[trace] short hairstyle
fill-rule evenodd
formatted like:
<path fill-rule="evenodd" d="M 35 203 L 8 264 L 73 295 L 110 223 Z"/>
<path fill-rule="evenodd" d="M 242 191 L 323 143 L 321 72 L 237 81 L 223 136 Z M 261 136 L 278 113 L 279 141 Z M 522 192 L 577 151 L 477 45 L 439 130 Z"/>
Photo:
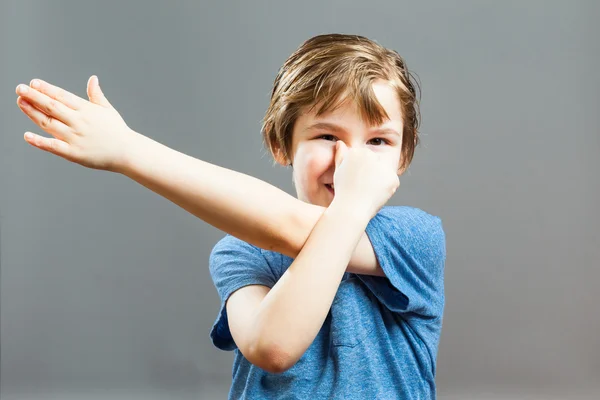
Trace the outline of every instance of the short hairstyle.
<path fill-rule="evenodd" d="M 408 71 L 405 61 L 396 51 L 388 49 L 365 37 L 357 35 L 335 34 L 325 34 L 313 37 L 304 42 L 281 66 L 274 82 L 269 106 L 263 119 L 261 131 L 264 144 L 274 157 L 279 150 L 281 156 L 289 161 L 292 142 L 292 134 L 295 122 L 302 113 L 320 105 L 315 114 L 319 116 L 340 106 L 349 95 L 356 103 L 361 113 L 362 118 L 371 125 L 380 125 L 389 117 L 378 101 L 372 89 L 371 85 L 374 80 L 381 79 L 388 81 L 395 90 L 400 100 L 403 123 L 401 158 L 400 169 L 407 169 L 412 160 L 415 148 L 419 142 L 418 130 L 420 123 L 420 87 L 413 74 Z"/>

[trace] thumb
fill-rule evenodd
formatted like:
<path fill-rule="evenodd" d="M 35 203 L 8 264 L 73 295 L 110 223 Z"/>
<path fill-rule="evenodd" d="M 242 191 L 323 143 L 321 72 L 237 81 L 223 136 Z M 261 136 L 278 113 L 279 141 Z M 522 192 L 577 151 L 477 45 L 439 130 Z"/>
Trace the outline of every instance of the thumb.
<path fill-rule="evenodd" d="M 343 141 L 339 140 L 336 142 L 335 151 L 335 162 L 336 168 L 340 165 L 344 158 L 347 150 L 347 148 Z"/>
<path fill-rule="evenodd" d="M 89 79 L 87 85 L 87 93 L 89 98 L 92 103 L 100 105 L 106 107 L 113 108 L 109 101 L 105 97 L 99 85 L 99 80 L 96 75 L 92 75 Z"/>

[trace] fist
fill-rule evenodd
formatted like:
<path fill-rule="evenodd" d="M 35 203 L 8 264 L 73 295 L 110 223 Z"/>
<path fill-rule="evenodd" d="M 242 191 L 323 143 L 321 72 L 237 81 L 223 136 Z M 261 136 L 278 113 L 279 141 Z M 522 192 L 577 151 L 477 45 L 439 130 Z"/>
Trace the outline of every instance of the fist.
<path fill-rule="evenodd" d="M 334 202 L 341 203 L 360 212 L 365 212 L 371 219 L 380 210 L 396 191 L 400 184 L 399 178 L 393 165 L 388 161 L 384 161 L 380 155 L 366 148 L 348 149 L 342 141 L 337 140 L 335 150 L 335 164 L 334 181 L 335 193 Z"/>

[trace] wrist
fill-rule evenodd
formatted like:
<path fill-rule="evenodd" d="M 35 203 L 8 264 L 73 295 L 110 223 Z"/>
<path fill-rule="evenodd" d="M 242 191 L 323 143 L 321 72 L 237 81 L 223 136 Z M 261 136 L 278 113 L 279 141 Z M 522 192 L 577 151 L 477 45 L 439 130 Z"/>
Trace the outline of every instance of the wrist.
<path fill-rule="evenodd" d="M 358 225 L 362 225 L 366 226 L 370 220 L 374 216 L 364 207 L 358 207 L 357 205 L 350 202 L 346 202 L 341 200 L 336 200 L 335 197 L 329 206 L 325 211 L 325 213 L 333 215 L 343 215 L 345 220 L 356 222 Z"/>
<path fill-rule="evenodd" d="M 145 151 L 143 150 L 148 144 L 151 139 L 137 132 L 130 130 L 126 136 L 126 140 L 123 141 L 120 154 L 114 160 L 112 171 L 124 175 L 129 176 L 134 169 L 139 160 L 143 155 Z"/>

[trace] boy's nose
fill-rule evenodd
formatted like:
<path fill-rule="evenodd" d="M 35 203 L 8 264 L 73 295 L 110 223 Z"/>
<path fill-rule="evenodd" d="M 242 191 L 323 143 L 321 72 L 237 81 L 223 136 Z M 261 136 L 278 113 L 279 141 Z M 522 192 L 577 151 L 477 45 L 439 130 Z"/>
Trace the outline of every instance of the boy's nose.
<path fill-rule="evenodd" d="M 356 148 L 360 148 L 361 146 L 365 146 L 367 145 L 361 142 L 348 142 L 344 141 L 344 143 L 348 149 Z"/>
<path fill-rule="evenodd" d="M 342 139 L 342 141 L 348 149 L 349 149 L 357 145 L 357 143 L 347 142 L 349 141 L 343 141 Z"/>

